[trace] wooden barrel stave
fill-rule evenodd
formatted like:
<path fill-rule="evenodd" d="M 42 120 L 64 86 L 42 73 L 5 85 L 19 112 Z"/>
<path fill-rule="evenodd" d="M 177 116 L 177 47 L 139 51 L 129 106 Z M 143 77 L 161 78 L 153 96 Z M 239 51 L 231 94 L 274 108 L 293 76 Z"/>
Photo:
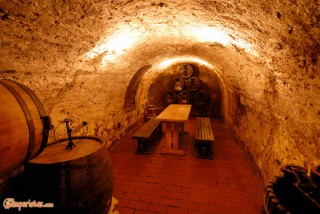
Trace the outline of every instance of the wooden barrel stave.
<path fill-rule="evenodd" d="M 3 103 L 9 107 L 1 107 L 0 110 L 1 120 L 7 122 L 1 123 L 0 128 L 1 142 L 2 140 L 0 151 L 2 155 L 0 161 L 1 171 L 0 175 L 3 175 L 9 171 L 13 169 L 18 168 L 25 158 L 28 147 L 28 143 L 29 133 L 27 127 L 27 123 L 23 112 L 18 102 L 9 90 L 4 87 L 5 86 L 0 85 L 1 87 L 0 91 L 2 103 Z M 13 145 L 20 145 L 15 148 L 14 149 Z M 19 128 L 19 130 L 16 129 Z"/>
<path fill-rule="evenodd" d="M 39 111 L 37 106 L 32 99 L 28 93 L 19 85 L 13 82 L 9 82 L 10 85 L 18 92 L 25 102 L 29 110 L 31 115 L 34 128 L 34 139 L 33 148 L 31 148 L 31 152 L 30 157 L 28 160 L 33 158 L 34 157 L 35 157 L 41 146 L 42 137 L 43 125 Z"/>

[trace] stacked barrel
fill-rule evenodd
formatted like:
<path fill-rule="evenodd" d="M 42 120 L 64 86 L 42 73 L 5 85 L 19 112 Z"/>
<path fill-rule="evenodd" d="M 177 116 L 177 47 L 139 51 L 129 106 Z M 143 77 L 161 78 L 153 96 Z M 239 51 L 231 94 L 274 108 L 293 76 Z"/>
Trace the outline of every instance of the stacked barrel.
<path fill-rule="evenodd" d="M 188 64 L 182 64 L 179 68 L 179 76 L 175 77 L 170 83 L 170 90 L 167 91 L 166 96 L 166 103 L 169 104 L 177 103 L 182 104 L 190 104 L 192 103 L 201 106 L 201 105 L 205 105 L 208 103 L 209 97 L 208 93 L 203 91 L 198 90 L 200 89 L 201 82 L 199 78 L 195 76 L 191 76 L 194 74 L 192 66 Z"/>

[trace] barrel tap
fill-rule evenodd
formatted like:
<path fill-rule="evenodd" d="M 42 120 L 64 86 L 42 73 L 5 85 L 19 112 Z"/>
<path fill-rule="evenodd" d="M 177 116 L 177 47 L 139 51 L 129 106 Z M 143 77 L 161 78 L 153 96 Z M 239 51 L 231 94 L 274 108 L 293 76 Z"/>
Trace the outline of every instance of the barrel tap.
<path fill-rule="evenodd" d="M 72 141 L 72 137 L 71 136 L 72 130 L 69 126 L 69 124 L 70 120 L 67 118 L 65 118 L 63 122 L 67 123 L 66 124 L 66 127 L 69 140 L 68 145 L 66 147 L 67 151 L 68 150 L 74 149 L 72 148 L 76 146 L 75 145 Z"/>

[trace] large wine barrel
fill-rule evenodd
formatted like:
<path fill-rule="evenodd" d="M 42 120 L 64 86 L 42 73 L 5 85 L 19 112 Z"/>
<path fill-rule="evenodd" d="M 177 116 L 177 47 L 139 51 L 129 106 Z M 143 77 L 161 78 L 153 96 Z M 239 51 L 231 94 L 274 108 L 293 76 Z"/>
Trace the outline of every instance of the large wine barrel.
<path fill-rule="evenodd" d="M 175 77 L 171 82 L 171 86 L 172 90 L 178 92 L 183 90 L 185 86 L 185 80 L 179 77 Z"/>
<path fill-rule="evenodd" d="M 53 203 L 54 207 L 50 209 L 45 209 L 48 211 L 55 211 L 52 213 L 107 213 L 111 205 L 113 185 L 113 178 L 111 162 L 109 152 L 106 144 L 101 138 L 88 136 L 84 137 L 72 137 L 72 141 L 76 146 L 71 149 L 65 149 L 69 142 L 67 138 L 52 144 L 48 145 L 41 154 L 25 165 L 25 171 L 28 188 L 26 191 L 29 195 L 25 196 L 37 201 L 41 201 L 47 203 Z"/>
<path fill-rule="evenodd" d="M 194 92 L 198 90 L 200 88 L 200 84 L 201 84 L 199 79 L 196 77 L 190 77 L 190 78 L 186 80 L 186 88 L 190 91 Z"/>
<path fill-rule="evenodd" d="M 181 92 L 178 95 L 178 103 L 181 104 L 190 104 L 192 101 L 192 95 L 189 91 L 185 90 Z"/>
<path fill-rule="evenodd" d="M 173 91 L 170 90 L 166 92 L 165 98 L 165 102 L 168 104 L 172 104 L 176 102 L 177 100 L 177 94 Z"/>
<path fill-rule="evenodd" d="M 191 65 L 187 64 L 182 64 L 184 65 L 180 65 L 179 70 L 180 76 L 185 79 L 186 79 L 192 76 L 193 72 L 193 69 Z"/>
<path fill-rule="evenodd" d="M 1 153 L 0 162 L 0 178 L 4 176 L 11 171 L 19 167 L 31 159 L 35 157 L 43 150 L 47 143 L 49 131 L 51 126 L 50 119 L 47 115 L 41 103 L 35 94 L 27 87 L 17 82 L 6 80 L 0 80 L 0 116 L 1 120 L 0 127 L 0 155 Z"/>

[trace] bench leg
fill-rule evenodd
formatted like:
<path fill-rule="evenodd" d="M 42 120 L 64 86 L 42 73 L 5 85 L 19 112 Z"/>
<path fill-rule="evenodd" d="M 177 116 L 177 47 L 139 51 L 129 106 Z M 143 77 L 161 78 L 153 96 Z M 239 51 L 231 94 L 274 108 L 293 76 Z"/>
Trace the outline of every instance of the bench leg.
<path fill-rule="evenodd" d="M 203 158 L 207 158 L 212 159 L 212 147 L 211 149 L 212 142 L 203 142 L 199 141 L 201 142 L 197 142 L 197 157 Z"/>
<path fill-rule="evenodd" d="M 138 138 L 137 153 L 146 153 L 150 152 L 148 150 L 148 145 L 147 140 L 139 139 Z"/>

